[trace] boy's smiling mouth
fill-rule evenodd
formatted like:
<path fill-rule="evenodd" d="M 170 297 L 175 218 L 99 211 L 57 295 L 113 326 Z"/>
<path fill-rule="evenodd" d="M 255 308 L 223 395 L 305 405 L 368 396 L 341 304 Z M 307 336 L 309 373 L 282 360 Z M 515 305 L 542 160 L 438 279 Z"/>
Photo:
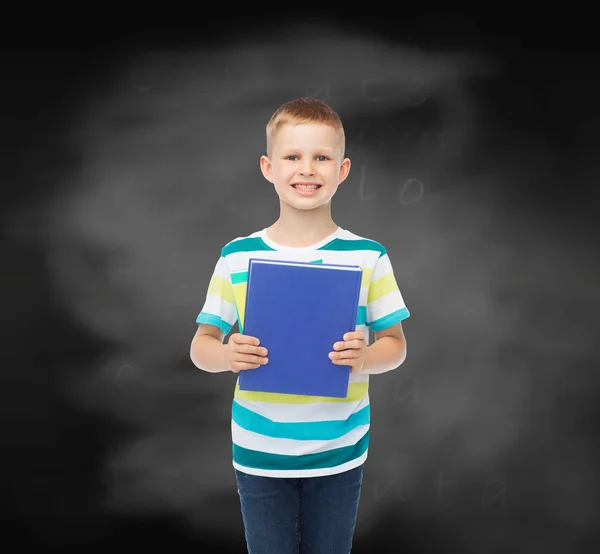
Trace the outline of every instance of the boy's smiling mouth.
<path fill-rule="evenodd" d="M 298 190 L 315 190 L 321 187 L 322 185 L 317 183 L 307 182 L 297 182 L 292 184 L 292 187 Z"/>
<path fill-rule="evenodd" d="M 322 186 L 318 183 L 304 182 L 296 182 L 291 185 L 299 195 L 304 196 L 308 196 L 315 195 Z"/>

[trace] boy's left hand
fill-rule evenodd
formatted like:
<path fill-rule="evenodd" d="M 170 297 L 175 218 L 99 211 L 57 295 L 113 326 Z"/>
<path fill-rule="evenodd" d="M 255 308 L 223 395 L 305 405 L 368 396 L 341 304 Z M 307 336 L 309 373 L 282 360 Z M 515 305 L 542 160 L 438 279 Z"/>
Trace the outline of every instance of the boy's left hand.
<path fill-rule="evenodd" d="M 337 342 L 333 344 L 334 351 L 329 354 L 330 360 L 337 365 L 346 365 L 351 367 L 351 373 L 360 373 L 363 369 L 367 351 L 367 345 L 364 336 L 364 330 L 346 333 L 343 338 L 343 342 Z"/>

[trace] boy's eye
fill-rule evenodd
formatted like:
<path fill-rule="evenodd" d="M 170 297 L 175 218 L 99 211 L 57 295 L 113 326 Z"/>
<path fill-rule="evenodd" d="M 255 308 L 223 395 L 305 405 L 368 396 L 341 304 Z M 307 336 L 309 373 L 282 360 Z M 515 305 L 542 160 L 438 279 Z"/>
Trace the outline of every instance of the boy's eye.
<path fill-rule="evenodd" d="M 317 156 L 317 159 L 322 158 L 324 162 L 325 161 L 328 159 L 326 156 Z M 286 159 L 290 159 L 297 158 L 297 156 L 293 155 L 289 155 L 291 156 L 287 156 Z"/>

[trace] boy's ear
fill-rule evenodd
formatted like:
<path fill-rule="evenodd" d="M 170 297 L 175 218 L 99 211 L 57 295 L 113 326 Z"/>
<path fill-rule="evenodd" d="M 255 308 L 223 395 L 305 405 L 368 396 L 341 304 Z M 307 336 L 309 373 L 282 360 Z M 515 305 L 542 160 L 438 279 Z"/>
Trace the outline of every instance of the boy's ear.
<path fill-rule="evenodd" d="M 270 161 L 267 156 L 263 155 L 260 159 L 260 165 L 261 171 L 263 175 L 268 181 L 273 182 L 272 169 Z"/>
<path fill-rule="evenodd" d="M 349 158 L 345 158 L 342 162 L 340 166 L 339 177 L 339 184 L 341 184 L 347 177 L 349 173 L 351 165 L 351 162 Z"/>

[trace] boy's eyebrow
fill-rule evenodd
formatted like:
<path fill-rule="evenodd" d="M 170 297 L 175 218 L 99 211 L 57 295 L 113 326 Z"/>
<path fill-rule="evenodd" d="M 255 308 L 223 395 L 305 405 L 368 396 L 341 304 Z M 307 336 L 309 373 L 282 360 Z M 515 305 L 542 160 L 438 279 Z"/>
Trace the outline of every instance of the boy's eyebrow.
<path fill-rule="evenodd" d="M 315 152 L 335 152 L 335 148 L 325 147 L 321 148 L 317 148 L 316 147 Z M 282 149 L 283 154 L 284 153 L 301 151 L 300 150 L 292 147 L 287 148 Z"/>

